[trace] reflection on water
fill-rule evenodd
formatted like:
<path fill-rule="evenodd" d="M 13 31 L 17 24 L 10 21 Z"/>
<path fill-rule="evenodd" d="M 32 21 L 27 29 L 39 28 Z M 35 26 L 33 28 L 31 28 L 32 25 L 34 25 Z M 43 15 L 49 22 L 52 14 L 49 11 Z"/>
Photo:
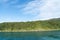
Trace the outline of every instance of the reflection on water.
<path fill-rule="evenodd" d="M 43 32 L 0 32 L 0 40 L 60 40 L 60 31 L 45 31 Z"/>

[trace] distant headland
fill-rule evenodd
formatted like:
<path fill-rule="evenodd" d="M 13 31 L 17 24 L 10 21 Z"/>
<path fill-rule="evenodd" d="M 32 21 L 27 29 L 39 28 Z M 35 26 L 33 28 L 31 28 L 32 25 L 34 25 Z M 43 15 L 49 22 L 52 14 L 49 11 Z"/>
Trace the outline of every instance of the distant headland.
<path fill-rule="evenodd" d="M 0 32 L 20 32 L 33 31 L 49 31 L 56 30 L 60 30 L 60 18 L 53 18 L 55 19 L 45 20 L 41 21 L 43 20 L 34 21 L 24 22 L 6 22 L 0 23 Z"/>

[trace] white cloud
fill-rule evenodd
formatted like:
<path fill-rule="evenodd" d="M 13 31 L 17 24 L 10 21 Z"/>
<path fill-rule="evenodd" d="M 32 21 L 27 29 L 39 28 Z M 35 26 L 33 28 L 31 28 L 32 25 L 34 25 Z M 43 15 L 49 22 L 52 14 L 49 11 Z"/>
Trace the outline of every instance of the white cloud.
<path fill-rule="evenodd" d="M 29 2 L 26 6 L 23 11 L 26 13 L 24 14 L 31 14 L 35 15 L 35 14 L 40 12 L 40 9 L 39 9 L 41 5 L 40 1 L 41 2 L 42 1 L 38 0 L 39 1 L 36 0 L 35 1 Z"/>
<path fill-rule="evenodd" d="M 40 13 L 41 17 L 45 19 L 46 17 L 46 19 L 53 18 L 60 17 L 60 0 L 47 0 L 46 4 L 42 7 L 40 9 L 41 12 Z"/>
<path fill-rule="evenodd" d="M 38 19 L 47 19 L 60 17 L 60 0 L 34 0 L 36 1 L 29 2 L 26 6 L 23 11 L 25 14 L 31 14 L 35 15 L 36 13 L 37 16 L 33 18 Z"/>

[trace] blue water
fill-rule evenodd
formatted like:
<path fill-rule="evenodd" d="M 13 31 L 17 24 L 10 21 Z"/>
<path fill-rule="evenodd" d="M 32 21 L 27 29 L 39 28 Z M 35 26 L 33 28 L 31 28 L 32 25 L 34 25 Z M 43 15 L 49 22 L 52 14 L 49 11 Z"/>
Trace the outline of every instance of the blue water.
<path fill-rule="evenodd" d="M 46 31 L 38 32 L 40 31 L 36 32 L 0 32 L 0 40 L 60 40 L 60 31 Z"/>

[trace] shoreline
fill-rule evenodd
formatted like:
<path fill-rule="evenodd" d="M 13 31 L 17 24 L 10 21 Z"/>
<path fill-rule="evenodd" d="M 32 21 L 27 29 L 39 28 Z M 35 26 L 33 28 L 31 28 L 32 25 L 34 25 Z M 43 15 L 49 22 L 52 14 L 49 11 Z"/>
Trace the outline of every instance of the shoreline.
<path fill-rule="evenodd" d="M 46 29 L 42 30 L 44 29 L 40 30 L 4 30 L 0 31 L 1 32 L 35 32 L 46 31 L 56 31 L 60 30 L 60 29 L 50 29 L 44 30 Z"/>

